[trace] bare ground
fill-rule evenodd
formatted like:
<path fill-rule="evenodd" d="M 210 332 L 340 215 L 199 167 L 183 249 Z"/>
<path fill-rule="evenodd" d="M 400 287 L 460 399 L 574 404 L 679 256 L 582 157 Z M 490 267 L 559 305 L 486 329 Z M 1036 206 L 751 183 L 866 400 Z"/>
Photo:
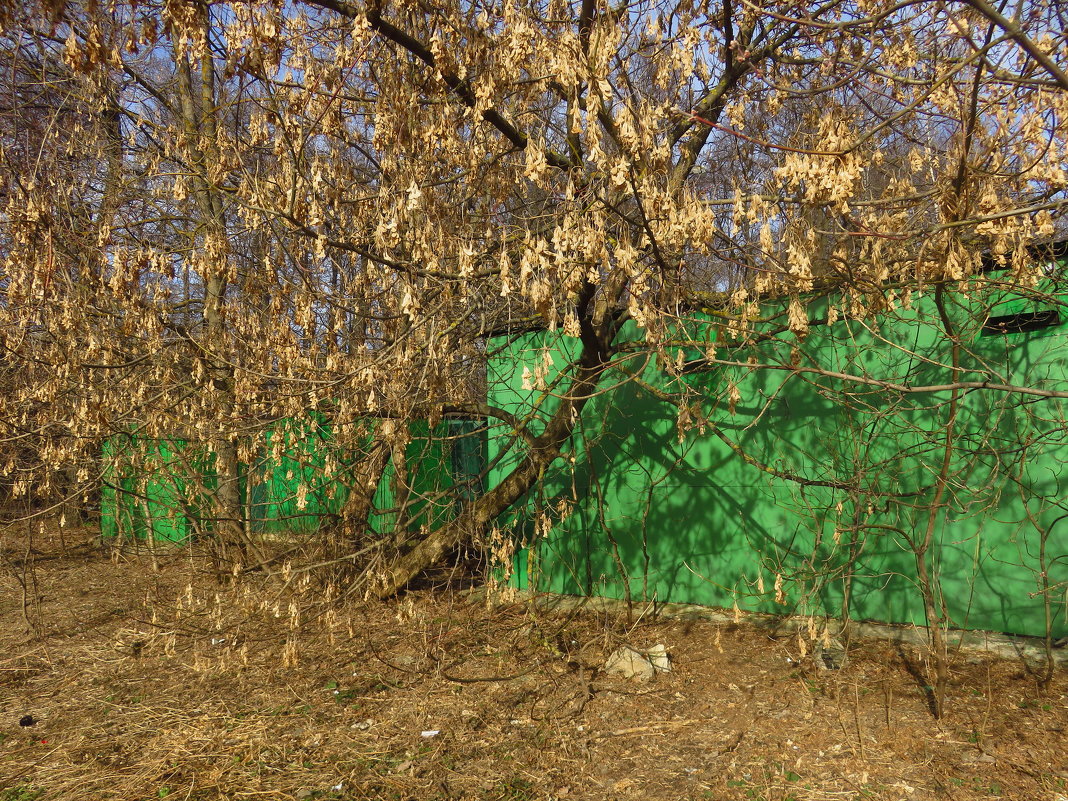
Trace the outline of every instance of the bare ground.
<path fill-rule="evenodd" d="M 195 551 L 177 550 L 159 559 L 157 572 L 146 555 L 109 558 L 87 544 L 89 533 L 67 534 L 64 548 L 54 535 L 37 537 L 32 551 L 6 534 L 0 580 L 0 801 L 44 799 L 471 799 L 501 801 L 544 799 L 814 799 L 1068 799 L 1068 677 L 1060 667 L 1048 691 L 1040 691 L 1034 669 L 1018 661 L 957 655 L 946 718 L 933 720 L 923 686 L 923 654 L 883 642 L 854 642 L 841 669 L 820 669 L 794 636 L 776 638 L 751 625 L 540 612 L 520 602 L 489 607 L 471 593 L 427 589 L 388 603 L 330 598 L 337 590 L 298 573 L 219 586 Z M 646 647 L 666 643 L 675 669 L 645 684 L 603 674 L 602 665 L 619 644 Z"/>

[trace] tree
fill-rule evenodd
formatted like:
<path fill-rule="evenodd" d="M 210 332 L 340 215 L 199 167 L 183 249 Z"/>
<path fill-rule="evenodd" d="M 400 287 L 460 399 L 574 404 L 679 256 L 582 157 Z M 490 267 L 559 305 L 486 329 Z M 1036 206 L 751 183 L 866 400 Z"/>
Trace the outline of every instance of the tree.
<path fill-rule="evenodd" d="M 94 113 L 73 129 L 99 174 L 122 173 L 98 211 L 97 270 L 70 282 L 79 299 L 43 297 L 69 333 L 41 349 L 22 338 L 35 321 L 15 289 L 46 273 L 59 224 L 48 215 L 29 220 L 15 207 L 62 208 L 67 185 L 27 186 L 6 214 L 8 288 L 0 313 L 9 358 L 64 376 L 12 394 L 5 419 L 11 430 L 47 431 L 45 470 L 72 458 L 72 442 L 94 448 L 104 434 L 130 428 L 161 437 L 188 431 L 214 452 L 220 479 L 214 491 L 220 570 L 246 564 L 254 545 L 239 531 L 238 465 L 274 420 L 326 409 L 354 449 L 377 435 L 369 482 L 406 435 L 368 432 L 366 416 L 407 420 L 460 412 L 495 417 L 515 428 L 517 455 L 510 473 L 441 528 L 383 540 L 377 591 L 390 595 L 444 554 L 487 529 L 567 453 L 576 423 L 619 366 L 716 357 L 703 342 L 679 341 L 694 310 L 712 307 L 735 339 L 752 337 L 761 297 L 790 297 L 784 333 L 802 337 L 810 324 L 798 297 L 828 283 L 844 295 L 840 311 L 858 317 L 892 308 L 913 290 L 965 291 L 986 250 L 1005 258 L 1054 233 L 1065 202 L 1065 29 L 1056 4 L 1026 3 L 1010 18 L 980 0 L 949 4 L 662 2 L 384 2 L 216 3 L 194 2 L 9 6 L 3 15 L 8 57 L 21 65 L 29 52 Z M 532 327 L 563 331 L 577 343 L 540 415 L 520 421 L 476 397 L 470 375 L 493 333 Z M 1022 257 L 1012 264 L 1019 283 L 1036 282 L 1035 267 Z M 51 127 L 40 139 L 46 157 L 68 133 Z M 619 337 L 626 324 L 637 326 L 641 337 Z M 83 199 L 103 196 L 75 184 Z"/>

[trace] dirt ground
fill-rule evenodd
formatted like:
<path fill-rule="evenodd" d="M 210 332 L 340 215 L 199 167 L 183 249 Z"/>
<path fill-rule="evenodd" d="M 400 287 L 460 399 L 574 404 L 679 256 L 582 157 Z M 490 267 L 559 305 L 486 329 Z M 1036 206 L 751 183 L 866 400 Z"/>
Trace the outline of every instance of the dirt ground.
<path fill-rule="evenodd" d="M 1060 667 L 1048 691 L 1039 691 L 1034 669 L 1021 662 L 958 653 L 945 719 L 932 718 L 922 682 L 923 656 L 883 641 L 853 642 L 840 669 L 825 669 L 803 653 L 797 634 L 776 638 L 757 626 L 620 614 L 541 612 L 519 601 L 490 607 L 475 593 L 437 589 L 414 592 L 388 603 L 330 597 L 338 591 L 300 572 L 219 586 L 196 551 L 177 549 L 153 562 L 145 554 L 110 558 L 87 543 L 89 532 L 66 532 L 64 548 L 55 537 L 38 537 L 31 551 L 8 537 L 0 574 L 0 801 L 44 799 L 468 799 L 500 801 L 607 799 L 750 799 L 767 801 L 853 799 L 1068 799 L 1068 677 Z M 674 669 L 645 683 L 604 674 L 605 658 L 624 643 L 642 650 L 666 644 Z"/>

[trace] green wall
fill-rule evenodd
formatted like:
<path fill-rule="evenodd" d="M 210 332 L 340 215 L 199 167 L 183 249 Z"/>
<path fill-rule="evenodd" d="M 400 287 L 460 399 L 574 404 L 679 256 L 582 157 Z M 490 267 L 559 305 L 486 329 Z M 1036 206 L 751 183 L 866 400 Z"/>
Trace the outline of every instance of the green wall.
<path fill-rule="evenodd" d="M 563 593 L 690 603 L 783 613 L 840 615 L 846 583 L 851 581 L 850 615 L 857 619 L 924 624 L 909 538 L 922 535 L 934 514 L 934 563 L 950 622 L 956 627 L 1036 634 L 1045 632 L 1038 563 L 1040 532 L 1046 533 L 1056 632 L 1063 635 L 1068 572 L 1068 508 L 1062 500 L 1068 458 L 1064 402 L 982 390 L 960 395 L 943 506 L 932 510 L 933 486 L 944 457 L 950 392 L 911 394 L 796 371 L 724 367 L 680 374 L 649 361 L 638 330 L 630 326 L 620 336 L 636 354 L 601 381 L 605 391 L 586 407 L 569 453 L 575 466 L 549 472 L 519 512 L 506 521 L 530 547 L 519 553 L 513 580 L 518 586 Z M 941 326 L 932 295 L 916 297 L 913 308 L 813 327 L 803 340 L 783 332 L 784 307 L 765 303 L 754 342 L 732 345 L 710 318 L 692 323 L 678 339 L 687 363 L 699 356 L 701 344 L 716 344 L 719 359 L 853 373 L 914 386 L 949 382 L 952 347 Z M 960 340 L 961 377 L 973 380 L 981 369 L 1006 384 L 1067 389 L 1065 326 L 997 336 L 981 332 L 988 314 L 1050 307 L 1049 302 L 979 286 L 967 302 L 947 291 L 946 312 Z M 523 387 L 524 367 L 531 385 L 551 358 L 546 380 L 550 386 L 578 346 L 559 334 L 539 333 L 495 342 L 489 369 L 489 402 L 531 422 L 535 431 L 553 406 L 548 393 Z M 490 483 L 505 474 L 520 452 L 509 426 L 498 425 L 489 437 Z M 688 400 L 692 419 L 705 418 L 679 438 L 678 408 L 657 396 L 666 392 Z M 826 320 L 827 298 L 808 300 L 809 318 Z M 746 463 L 733 445 L 764 466 Z M 740 396 L 731 413 L 730 384 Z M 555 522 L 546 534 L 539 515 Z M 628 378 L 640 374 L 651 390 Z"/>
<path fill-rule="evenodd" d="M 101 534 L 106 538 L 116 537 L 146 539 L 150 534 L 158 541 L 181 542 L 193 534 L 191 521 L 198 517 L 202 501 L 201 492 L 186 477 L 192 470 L 188 467 L 175 469 L 184 462 L 183 455 L 187 449 L 183 440 L 137 440 L 125 435 L 116 435 L 103 444 L 103 479 L 101 497 Z"/>
<path fill-rule="evenodd" d="M 163 440 L 118 434 L 105 442 L 103 452 L 104 469 L 101 508 L 102 536 L 145 539 L 151 534 L 155 540 L 181 542 L 211 527 L 210 492 L 216 480 L 211 458 L 196 446 L 179 439 Z M 247 512 L 250 531 L 264 533 L 311 532 L 342 515 L 356 476 L 354 469 L 364 453 L 339 448 L 327 420 L 315 414 L 306 420 L 280 420 L 270 427 L 250 463 L 241 463 L 241 496 Z M 400 476 L 391 460 L 375 492 L 369 524 L 374 533 L 393 533 L 404 505 L 407 529 L 435 528 L 454 515 L 459 502 L 481 490 L 486 425 L 480 421 L 448 419 L 431 428 L 426 421 L 412 421 L 404 450 L 405 476 Z"/>
<path fill-rule="evenodd" d="M 266 432 L 264 446 L 258 450 L 251 464 L 245 466 L 242 496 L 246 499 L 250 529 L 255 532 L 316 531 L 324 518 L 334 518 L 340 513 L 348 496 L 348 463 L 352 461 L 335 445 L 329 425 L 317 415 L 307 420 L 281 420 Z"/>

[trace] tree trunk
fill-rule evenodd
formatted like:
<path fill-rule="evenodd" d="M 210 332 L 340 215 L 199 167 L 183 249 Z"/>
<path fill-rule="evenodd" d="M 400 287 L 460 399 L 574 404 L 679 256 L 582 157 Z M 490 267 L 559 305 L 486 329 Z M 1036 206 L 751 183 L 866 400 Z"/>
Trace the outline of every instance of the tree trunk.
<path fill-rule="evenodd" d="M 942 509 L 948 505 L 946 498 L 952 471 L 952 463 L 955 450 L 955 432 L 959 402 L 959 390 L 952 389 L 943 436 L 943 448 L 940 468 L 936 477 L 935 494 L 928 509 L 927 520 L 922 542 L 912 544 L 917 572 L 917 580 L 923 600 L 928 629 L 931 664 L 930 674 L 933 714 L 940 719 L 944 715 L 950 665 L 944 628 L 948 623 L 939 579 L 936 572 L 937 557 L 932 551 L 935 530 L 942 517 Z M 944 284 L 936 287 L 935 302 L 946 333 L 951 340 L 953 376 L 957 377 L 960 364 L 960 341 L 944 304 Z"/>
<path fill-rule="evenodd" d="M 435 564 L 448 553 L 486 529 L 488 525 L 531 489 L 544 470 L 556 457 L 546 457 L 540 451 L 528 455 L 519 466 L 491 491 L 466 506 L 457 517 L 423 539 L 413 548 L 400 556 L 390 565 L 382 579 L 378 594 L 384 598 L 393 595 L 423 570 Z"/>
<path fill-rule="evenodd" d="M 595 393 L 599 381 L 610 361 L 610 344 L 616 329 L 614 320 L 609 320 L 596 327 L 588 321 L 583 324 L 583 352 L 575 364 L 576 376 L 570 390 L 564 395 L 542 434 L 532 438 L 530 450 L 520 463 L 494 488 L 476 500 L 467 504 L 456 518 L 428 535 L 412 548 L 402 553 L 386 568 L 378 590 L 379 597 L 388 597 L 396 593 L 421 572 L 441 560 L 445 555 L 486 530 L 489 525 L 518 501 L 539 481 L 548 467 L 563 454 L 561 449 L 570 438 L 586 404 Z M 594 292 L 594 287 L 587 286 L 579 306 L 585 312 Z"/>
<path fill-rule="evenodd" d="M 198 89 L 194 90 L 191 66 L 187 55 L 175 52 L 179 62 L 178 81 L 184 129 L 194 174 L 195 195 L 201 232 L 200 246 L 204 275 L 204 342 L 193 358 L 204 360 L 206 379 L 204 389 L 217 395 L 218 437 L 214 444 L 216 483 L 211 500 L 214 529 L 216 571 L 221 574 L 246 561 L 248 546 L 244 529 L 244 517 L 240 494 L 240 478 L 237 440 L 230 429 L 236 406 L 232 360 L 228 351 L 229 339 L 225 314 L 228 266 L 226 218 L 222 197 L 207 178 L 207 169 L 218 158 L 214 62 L 210 51 L 200 57 L 200 79 Z M 210 27 L 210 11 L 205 6 L 202 10 L 205 28 Z"/>
<path fill-rule="evenodd" d="M 369 517 L 372 510 L 373 500 L 390 457 L 392 450 L 388 443 L 380 441 L 373 445 L 370 451 L 357 467 L 354 478 L 354 483 L 344 513 L 344 523 L 345 539 L 351 548 L 358 548 L 361 543 L 361 539 L 370 529 Z"/>

